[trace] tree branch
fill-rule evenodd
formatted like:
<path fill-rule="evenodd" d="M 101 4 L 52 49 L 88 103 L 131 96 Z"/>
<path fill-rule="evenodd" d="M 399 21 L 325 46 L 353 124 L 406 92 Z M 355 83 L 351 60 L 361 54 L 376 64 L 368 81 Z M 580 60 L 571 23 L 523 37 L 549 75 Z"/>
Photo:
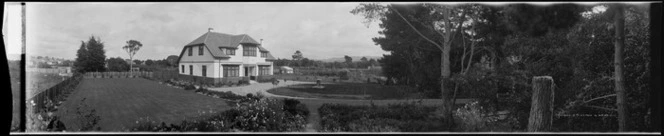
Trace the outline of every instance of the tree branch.
<path fill-rule="evenodd" d="M 411 23 L 398 12 L 399 11 L 390 6 L 387 7 L 389 8 L 396 12 L 400 18 L 402 18 L 416 33 L 429 42 L 433 44 L 437 47 L 442 51 L 443 49 L 441 45 L 432 40 L 428 38 L 414 27 Z"/>
<path fill-rule="evenodd" d="M 584 104 L 592 101 L 605 98 L 609 97 L 616 96 L 616 94 L 609 94 L 611 95 L 607 95 L 595 98 L 588 100 L 583 102 Z"/>

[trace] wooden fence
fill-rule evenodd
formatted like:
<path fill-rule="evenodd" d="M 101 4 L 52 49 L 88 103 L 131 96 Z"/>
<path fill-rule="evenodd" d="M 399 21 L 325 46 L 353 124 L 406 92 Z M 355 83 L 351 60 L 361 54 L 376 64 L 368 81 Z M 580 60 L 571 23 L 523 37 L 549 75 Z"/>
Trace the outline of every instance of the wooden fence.
<path fill-rule="evenodd" d="M 145 77 L 149 77 L 151 78 L 153 74 L 153 72 L 132 72 L 134 73 L 126 72 L 87 72 L 85 75 L 86 78 L 132 78 Z M 133 77 L 132 75 L 133 73 Z"/>
<path fill-rule="evenodd" d="M 82 74 L 75 74 L 75 75 L 59 83 L 48 89 L 37 94 L 28 100 L 30 102 L 33 104 L 33 112 L 36 113 L 44 111 L 49 111 L 54 109 L 54 105 L 60 101 L 64 100 L 66 96 L 72 92 L 77 86 L 81 80 L 83 76 Z"/>

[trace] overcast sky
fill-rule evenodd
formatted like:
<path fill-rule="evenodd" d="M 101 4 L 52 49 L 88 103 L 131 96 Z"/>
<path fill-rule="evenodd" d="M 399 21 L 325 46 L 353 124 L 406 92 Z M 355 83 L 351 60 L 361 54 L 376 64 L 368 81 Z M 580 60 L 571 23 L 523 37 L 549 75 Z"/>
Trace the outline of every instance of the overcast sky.
<path fill-rule="evenodd" d="M 136 54 L 135 59 L 163 59 L 170 55 L 179 55 L 183 46 L 207 32 L 210 27 L 216 32 L 232 34 L 247 34 L 257 40 L 264 39 L 263 44 L 276 58 L 289 58 L 297 50 L 302 51 L 304 56 L 311 59 L 322 59 L 335 57 L 352 56 L 380 56 L 387 53 L 378 46 L 374 44 L 371 38 L 379 36 L 378 23 L 373 23 L 368 27 L 362 23 L 363 17 L 359 15 L 354 15 L 349 12 L 359 3 L 27 3 L 27 54 L 73 59 L 82 41 L 87 41 L 90 36 L 100 37 L 105 44 L 106 56 L 128 58 L 127 53 L 121 48 L 130 39 L 137 40 L 143 43 L 143 48 Z"/>

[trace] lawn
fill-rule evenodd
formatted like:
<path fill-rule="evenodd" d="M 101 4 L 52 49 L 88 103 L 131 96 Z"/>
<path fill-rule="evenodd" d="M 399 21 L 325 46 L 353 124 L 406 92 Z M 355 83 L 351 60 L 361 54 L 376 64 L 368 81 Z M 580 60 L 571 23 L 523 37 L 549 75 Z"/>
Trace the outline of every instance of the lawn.
<path fill-rule="evenodd" d="M 80 127 L 79 122 L 81 118 L 76 114 L 76 110 L 79 104 L 85 104 L 91 108 L 96 110 L 96 115 L 101 116 L 98 125 L 102 131 L 119 131 L 125 128 L 129 128 L 133 127 L 138 119 L 148 117 L 153 121 L 177 124 L 185 118 L 190 119 L 204 113 L 217 112 L 230 109 L 225 100 L 211 97 L 194 93 L 193 90 L 188 91 L 160 84 L 156 82 L 140 78 L 85 78 L 79 85 L 73 94 L 70 95 L 56 113 L 62 120 L 68 130 L 76 130 Z M 81 100 L 85 98 L 86 100 L 82 103 Z"/>
<path fill-rule="evenodd" d="M 356 83 L 327 83 L 322 85 L 325 87 L 321 89 L 313 88 L 314 84 L 300 84 L 283 87 L 276 88 L 266 91 L 273 94 L 297 97 L 314 98 L 324 98 L 347 99 L 374 99 L 378 100 L 387 99 L 403 99 L 408 97 L 411 98 L 418 97 L 416 96 L 408 95 L 407 91 L 408 92 L 412 92 L 412 88 L 404 86 L 388 86 L 376 84 Z"/>

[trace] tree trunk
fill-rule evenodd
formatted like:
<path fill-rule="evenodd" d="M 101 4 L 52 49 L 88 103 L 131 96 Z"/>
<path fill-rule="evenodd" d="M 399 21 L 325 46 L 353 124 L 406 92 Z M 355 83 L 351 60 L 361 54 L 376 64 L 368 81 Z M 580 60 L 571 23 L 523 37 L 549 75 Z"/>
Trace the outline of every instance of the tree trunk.
<path fill-rule="evenodd" d="M 617 95 L 617 99 L 616 104 L 618 112 L 618 119 L 619 131 L 623 132 L 627 130 L 626 120 L 627 118 L 627 112 L 625 108 L 626 106 L 626 96 L 623 78 L 623 58 L 624 36 L 625 38 L 624 31 L 624 6 L 616 4 L 614 8 L 615 8 L 614 21 L 615 32 L 614 43 L 615 47 L 614 62 L 614 69 L 615 67 L 614 75 L 615 91 Z"/>
<path fill-rule="evenodd" d="M 133 56 L 130 56 L 130 64 L 129 62 L 130 66 L 130 77 L 134 78 L 133 77 Z"/>
<path fill-rule="evenodd" d="M 533 88 L 532 93 L 532 101 L 527 130 L 529 132 L 544 132 L 551 131 L 553 112 L 554 92 L 555 84 L 551 76 L 539 76 L 533 78 L 532 83 Z"/>
<path fill-rule="evenodd" d="M 453 120 L 452 112 L 453 110 L 452 108 L 454 104 L 454 101 L 452 100 L 450 90 L 446 89 L 445 87 L 445 83 L 451 74 L 450 69 L 449 53 L 450 51 L 452 34 L 451 31 L 451 21 L 446 22 L 448 23 L 445 27 L 446 32 L 445 35 L 442 46 L 441 59 L 441 73 L 440 86 L 443 104 L 443 113 L 447 118 L 444 123 L 451 127 Z M 444 13 L 444 17 L 450 17 L 451 13 L 451 9 L 445 9 Z"/>

